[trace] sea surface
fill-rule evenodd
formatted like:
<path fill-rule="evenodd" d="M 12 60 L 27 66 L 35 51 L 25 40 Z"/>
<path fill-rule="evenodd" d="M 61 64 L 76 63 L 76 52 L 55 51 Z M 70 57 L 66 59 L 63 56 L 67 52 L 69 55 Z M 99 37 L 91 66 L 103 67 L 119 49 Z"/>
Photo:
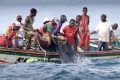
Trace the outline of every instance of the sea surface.
<path fill-rule="evenodd" d="M 111 59 L 95 60 L 86 60 L 90 62 L 88 63 L 82 63 L 82 62 L 74 64 L 64 64 L 50 63 L 38 62 L 30 63 L 26 63 L 10 64 L 0 64 L 0 80 L 120 80 L 120 59 L 116 58 L 117 59 Z"/>

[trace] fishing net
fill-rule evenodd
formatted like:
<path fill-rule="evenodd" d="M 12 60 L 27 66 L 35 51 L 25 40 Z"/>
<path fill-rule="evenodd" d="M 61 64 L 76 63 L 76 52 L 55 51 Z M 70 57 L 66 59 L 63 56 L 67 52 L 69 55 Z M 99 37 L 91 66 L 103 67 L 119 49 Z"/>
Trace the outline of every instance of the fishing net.
<path fill-rule="evenodd" d="M 78 58 L 80 58 L 80 55 L 76 52 L 75 52 L 73 47 L 65 40 L 62 40 L 56 37 L 55 39 L 57 47 L 56 48 L 59 54 L 60 54 L 61 62 L 64 63 L 76 63 Z"/>

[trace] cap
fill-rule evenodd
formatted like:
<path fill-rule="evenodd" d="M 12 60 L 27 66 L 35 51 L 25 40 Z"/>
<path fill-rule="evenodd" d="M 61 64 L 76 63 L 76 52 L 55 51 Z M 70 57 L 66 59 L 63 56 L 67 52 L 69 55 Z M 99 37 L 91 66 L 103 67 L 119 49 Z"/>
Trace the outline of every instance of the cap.
<path fill-rule="evenodd" d="M 53 21 L 57 24 L 58 24 L 58 20 L 59 19 L 55 18 L 51 21 Z"/>
<path fill-rule="evenodd" d="M 15 24 L 15 26 L 17 26 L 21 27 L 21 23 L 16 21 Z"/>
<path fill-rule="evenodd" d="M 22 16 L 20 14 L 19 16 L 18 14 L 17 19 L 21 18 L 22 20 Z"/>
<path fill-rule="evenodd" d="M 46 16 L 43 20 L 44 24 L 45 24 L 45 23 L 50 21 Z"/>

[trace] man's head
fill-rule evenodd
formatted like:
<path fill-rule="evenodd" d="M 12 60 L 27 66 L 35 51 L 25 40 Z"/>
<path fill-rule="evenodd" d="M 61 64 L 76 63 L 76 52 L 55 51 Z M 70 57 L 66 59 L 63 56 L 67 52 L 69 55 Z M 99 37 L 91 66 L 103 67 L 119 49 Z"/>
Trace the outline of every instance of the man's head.
<path fill-rule="evenodd" d="M 75 25 L 75 20 L 73 19 L 71 19 L 69 23 L 69 25 L 70 27 Z"/>
<path fill-rule="evenodd" d="M 58 24 L 58 20 L 59 19 L 55 18 L 53 19 L 52 20 L 52 24 L 54 25 Z"/>
<path fill-rule="evenodd" d="M 19 23 L 20 22 L 22 21 L 22 16 L 20 15 L 18 15 L 16 19 Z"/>
<path fill-rule="evenodd" d="M 106 21 L 107 16 L 104 14 L 102 15 L 101 16 L 101 20 L 102 22 L 106 22 L 107 20 Z"/>
<path fill-rule="evenodd" d="M 88 10 L 87 7 L 83 7 L 83 14 L 87 14 Z"/>
<path fill-rule="evenodd" d="M 60 19 L 61 23 L 63 23 L 67 21 L 67 17 L 65 15 L 61 15 Z"/>
<path fill-rule="evenodd" d="M 20 29 L 21 25 L 21 23 L 19 22 L 15 22 L 13 25 L 13 30 L 16 31 Z"/>
<path fill-rule="evenodd" d="M 81 17 L 82 16 L 78 15 L 76 17 L 76 22 L 80 22 Z"/>
<path fill-rule="evenodd" d="M 43 24 L 45 24 L 51 21 L 46 17 L 43 19 Z"/>
<path fill-rule="evenodd" d="M 117 30 L 118 26 L 117 22 L 116 24 L 115 22 L 112 26 L 112 27 L 113 30 Z"/>
<path fill-rule="evenodd" d="M 37 10 L 34 8 L 33 7 L 30 11 L 30 15 L 33 17 L 35 17 L 37 13 Z"/>

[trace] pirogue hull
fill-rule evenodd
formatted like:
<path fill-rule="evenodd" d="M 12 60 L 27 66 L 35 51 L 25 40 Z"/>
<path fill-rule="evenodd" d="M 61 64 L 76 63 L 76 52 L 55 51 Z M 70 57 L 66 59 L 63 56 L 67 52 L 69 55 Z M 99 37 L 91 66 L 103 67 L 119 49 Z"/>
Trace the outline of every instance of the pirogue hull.
<path fill-rule="evenodd" d="M 39 61 L 51 62 L 55 62 L 60 63 L 60 56 L 58 52 L 39 52 L 35 51 L 21 50 L 10 49 L 0 48 L 0 63 L 14 63 L 18 60 L 17 59 L 21 57 L 22 58 L 35 58 L 39 59 Z M 119 58 L 120 56 L 120 50 L 115 50 L 113 51 L 93 51 L 83 52 L 79 52 L 79 55 L 80 53 L 82 57 L 93 59 L 102 59 L 106 58 L 104 59 L 109 58 L 115 58 L 115 57 Z"/>

